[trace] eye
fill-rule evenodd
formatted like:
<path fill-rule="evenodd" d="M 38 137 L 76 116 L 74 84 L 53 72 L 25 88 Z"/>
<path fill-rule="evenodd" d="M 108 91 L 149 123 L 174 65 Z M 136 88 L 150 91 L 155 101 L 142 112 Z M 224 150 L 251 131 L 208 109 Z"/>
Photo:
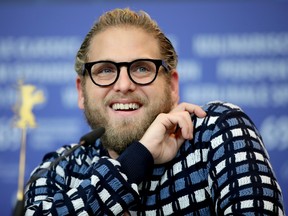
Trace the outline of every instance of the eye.
<path fill-rule="evenodd" d="M 113 72 L 114 71 L 110 68 L 102 68 L 104 69 L 100 69 L 95 73 L 100 74 L 108 74 Z"/>
<path fill-rule="evenodd" d="M 148 69 L 150 68 L 148 68 L 144 66 L 139 66 L 136 71 L 140 73 L 144 73 L 150 70 Z"/>
<path fill-rule="evenodd" d="M 150 73 L 154 71 L 154 67 L 152 62 L 152 65 L 151 62 L 145 61 L 138 61 L 140 62 L 135 62 L 131 67 L 131 72 L 137 74 L 145 74 Z"/>
<path fill-rule="evenodd" d="M 94 67 L 91 68 L 91 72 L 93 76 L 105 76 L 110 75 L 116 73 L 117 73 L 117 69 L 116 68 L 113 64 L 109 63 L 98 63 L 92 66 Z"/>

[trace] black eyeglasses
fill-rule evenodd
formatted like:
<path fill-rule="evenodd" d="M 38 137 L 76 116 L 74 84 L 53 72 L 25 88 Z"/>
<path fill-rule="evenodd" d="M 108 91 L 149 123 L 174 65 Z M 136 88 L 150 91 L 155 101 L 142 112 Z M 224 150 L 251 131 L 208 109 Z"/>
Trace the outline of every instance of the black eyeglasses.
<path fill-rule="evenodd" d="M 147 85 L 152 83 L 156 79 L 160 66 L 164 66 L 163 67 L 167 73 L 169 71 L 168 66 L 164 60 L 158 59 L 138 59 L 131 62 L 124 62 L 102 61 L 88 62 L 83 65 L 82 74 L 84 76 L 86 71 L 88 72 L 91 79 L 94 84 L 98 86 L 105 87 L 109 86 L 113 84 L 118 80 L 120 72 L 121 67 L 127 67 L 128 75 L 132 82 L 139 85 Z"/>

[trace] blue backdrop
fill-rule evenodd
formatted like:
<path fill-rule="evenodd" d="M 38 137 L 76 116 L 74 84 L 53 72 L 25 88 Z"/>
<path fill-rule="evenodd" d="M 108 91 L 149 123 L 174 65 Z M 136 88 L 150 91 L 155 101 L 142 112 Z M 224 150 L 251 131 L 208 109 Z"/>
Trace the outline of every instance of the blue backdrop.
<path fill-rule="evenodd" d="M 32 84 L 42 91 L 46 99 L 44 103 L 35 107 L 34 112 L 38 127 L 27 131 L 27 154 L 25 179 L 27 180 L 31 171 L 38 164 L 45 153 L 72 142 L 77 142 L 82 135 L 89 131 L 82 113 L 77 106 L 77 96 L 75 86 L 74 57 L 82 40 L 96 18 L 105 11 L 117 7 L 129 7 L 136 10 L 143 9 L 155 18 L 174 44 L 179 54 L 179 65 L 181 101 L 193 102 L 200 105 L 212 100 L 225 100 L 241 106 L 252 118 L 261 132 L 277 177 L 284 194 L 284 200 L 287 210 L 288 170 L 288 30 L 288 1 L 218 1 L 214 3 L 210 1 L 175 2 L 167 1 L 149 3 L 127 2 L 67 3 L 61 2 L 48 4 L 42 1 L 26 3 L 0 3 L 0 188 L 0 203 L 1 215 L 10 215 L 16 198 L 21 130 L 13 127 L 14 115 L 13 109 L 19 95 L 17 85 L 19 80 L 23 80 L 27 84 Z"/>

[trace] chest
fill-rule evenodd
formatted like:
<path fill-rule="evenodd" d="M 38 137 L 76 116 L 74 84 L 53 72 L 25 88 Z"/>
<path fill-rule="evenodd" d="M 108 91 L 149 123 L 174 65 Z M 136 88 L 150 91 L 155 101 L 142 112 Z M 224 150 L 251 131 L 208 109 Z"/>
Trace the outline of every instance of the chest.
<path fill-rule="evenodd" d="M 188 212 L 188 213 L 204 209 L 205 213 L 210 212 L 209 208 L 211 202 L 211 198 L 208 189 L 207 172 L 203 161 L 197 159 L 200 155 L 196 156 L 195 154 L 191 153 L 182 158 L 172 162 L 172 163 L 161 166 L 156 166 L 153 171 L 153 174 L 143 181 L 139 188 L 141 207 L 143 211 L 153 212 L 157 215 L 168 215 L 174 212 Z M 191 159 L 191 154 L 195 156 L 193 161 Z"/>

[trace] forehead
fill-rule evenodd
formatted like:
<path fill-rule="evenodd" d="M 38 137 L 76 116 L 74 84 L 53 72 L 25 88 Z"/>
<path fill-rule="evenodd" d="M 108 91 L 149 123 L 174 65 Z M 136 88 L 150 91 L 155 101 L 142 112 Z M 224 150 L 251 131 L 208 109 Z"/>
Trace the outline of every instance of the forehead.
<path fill-rule="evenodd" d="M 111 27 L 95 35 L 92 39 L 89 46 L 88 57 L 89 61 L 107 60 L 118 61 L 130 61 L 139 58 L 161 58 L 159 43 L 152 33 L 148 33 L 142 29 L 134 27 L 125 27 Z"/>

